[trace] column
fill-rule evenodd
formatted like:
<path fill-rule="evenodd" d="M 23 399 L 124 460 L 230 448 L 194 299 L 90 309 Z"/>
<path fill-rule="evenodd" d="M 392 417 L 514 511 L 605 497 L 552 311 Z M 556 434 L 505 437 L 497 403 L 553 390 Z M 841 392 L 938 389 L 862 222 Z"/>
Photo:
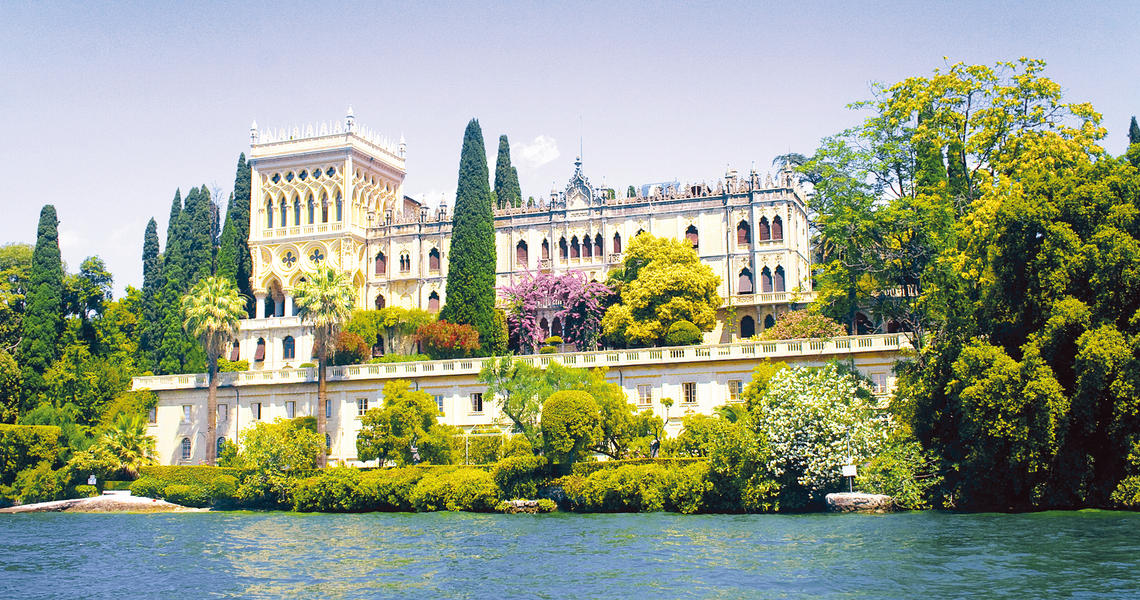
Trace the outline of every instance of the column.
<path fill-rule="evenodd" d="M 265 305 L 265 293 L 255 293 L 256 306 L 255 311 L 255 318 L 260 318 L 264 317 Z"/>
<path fill-rule="evenodd" d="M 294 311 L 293 296 L 290 294 L 286 294 L 284 302 L 284 314 L 281 316 L 294 316 Z"/>

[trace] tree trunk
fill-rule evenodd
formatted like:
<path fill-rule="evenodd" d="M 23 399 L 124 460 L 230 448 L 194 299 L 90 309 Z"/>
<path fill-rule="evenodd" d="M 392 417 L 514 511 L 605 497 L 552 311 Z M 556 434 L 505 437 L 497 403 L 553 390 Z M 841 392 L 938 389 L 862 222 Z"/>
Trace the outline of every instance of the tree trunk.
<path fill-rule="evenodd" d="M 217 419 L 217 388 L 218 384 L 217 369 L 218 357 L 211 354 L 208 358 L 208 387 L 207 410 L 206 453 L 205 464 L 212 466 L 216 465 L 216 441 Z"/>
<path fill-rule="evenodd" d="M 326 378 L 327 358 L 324 348 L 320 348 L 318 358 L 318 405 L 317 424 L 317 433 L 324 442 L 327 428 L 327 382 Z M 322 468 L 326 466 L 327 462 L 327 452 L 320 452 L 317 457 L 316 464 L 317 468 Z"/>

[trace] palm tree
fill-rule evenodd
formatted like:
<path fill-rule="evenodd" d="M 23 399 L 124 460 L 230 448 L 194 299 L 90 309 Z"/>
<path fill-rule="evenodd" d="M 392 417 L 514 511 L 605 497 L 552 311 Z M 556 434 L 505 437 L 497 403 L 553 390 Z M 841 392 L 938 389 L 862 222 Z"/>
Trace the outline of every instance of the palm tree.
<path fill-rule="evenodd" d="M 355 304 L 355 290 L 345 274 L 326 267 L 298 285 L 294 292 L 294 304 L 302 321 L 311 324 L 314 330 L 314 350 L 318 359 L 318 386 L 317 429 L 323 439 L 327 428 L 327 367 L 341 326 L 350 316 Z M 318 467 L 324 467 L 326 459 L 325 452 L 318 455 Z"/>
<path fill-rule="evenodd" d="M 226 278 L 210 276 L 199 280 L 182 299 L 183 326 L 186 332 L 201 341 L 208 358 L 208 382 L 206 464 L 214 465 L 216 461 L 217 393 L 218 359 L 238 332 L 239 320 L 246 316 L 245 303 L 233 282 Z"/>
<path fill-rule="evenodd" d="M 137 478 L 141 467 L 156 464 L 155 451 L 155 438 L 147 434 L 147 423 L 144 416 L 137 414 L 120 413 L 116 418 L 113 425 L 105 430 L 99 444 L 107 450 L 118 464 L 117 471 L 133 479 Z"/>

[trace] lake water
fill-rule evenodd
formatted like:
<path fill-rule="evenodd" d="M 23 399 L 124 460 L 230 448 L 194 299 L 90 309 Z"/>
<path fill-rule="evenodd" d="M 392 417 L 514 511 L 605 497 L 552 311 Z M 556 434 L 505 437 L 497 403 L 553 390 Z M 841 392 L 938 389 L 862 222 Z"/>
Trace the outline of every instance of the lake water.
<path fill-rule="evenodd" d="M 921 513 L 882 515 L 809 515 L 687 516 L 667 514 L 599 515 L 487 515 L 456 513 L 332 515 L 227 512 L 139 515 L 73 514 L 0 515 L 0 598 L 173 598 L 563 598 L 1140 598 L 1140 514 L 1085 511 L 1014 515 Z"/>

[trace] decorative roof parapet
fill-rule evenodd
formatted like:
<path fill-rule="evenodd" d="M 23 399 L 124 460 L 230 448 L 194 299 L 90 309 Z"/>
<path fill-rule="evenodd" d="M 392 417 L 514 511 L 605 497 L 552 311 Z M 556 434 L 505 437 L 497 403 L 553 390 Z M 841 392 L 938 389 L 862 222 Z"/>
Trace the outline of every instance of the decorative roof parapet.
<path fill-rule="evenodd" d="M 351 134 L 399 158 L 406 158 L 406 143 L 401 135 L 398 142 L 371 129 L 357 125 L 351 106 L 349 107 L 345 119 L 341 121 L 310 123 L 303 126 L 294 126 L 287 128 L 276 128 L 259 129 L 255 120 L 251 126 L 250 131 L 251 145 L 259 145 L 279 142 L 312 139 L 333 135 L 335 136 Z"/>

